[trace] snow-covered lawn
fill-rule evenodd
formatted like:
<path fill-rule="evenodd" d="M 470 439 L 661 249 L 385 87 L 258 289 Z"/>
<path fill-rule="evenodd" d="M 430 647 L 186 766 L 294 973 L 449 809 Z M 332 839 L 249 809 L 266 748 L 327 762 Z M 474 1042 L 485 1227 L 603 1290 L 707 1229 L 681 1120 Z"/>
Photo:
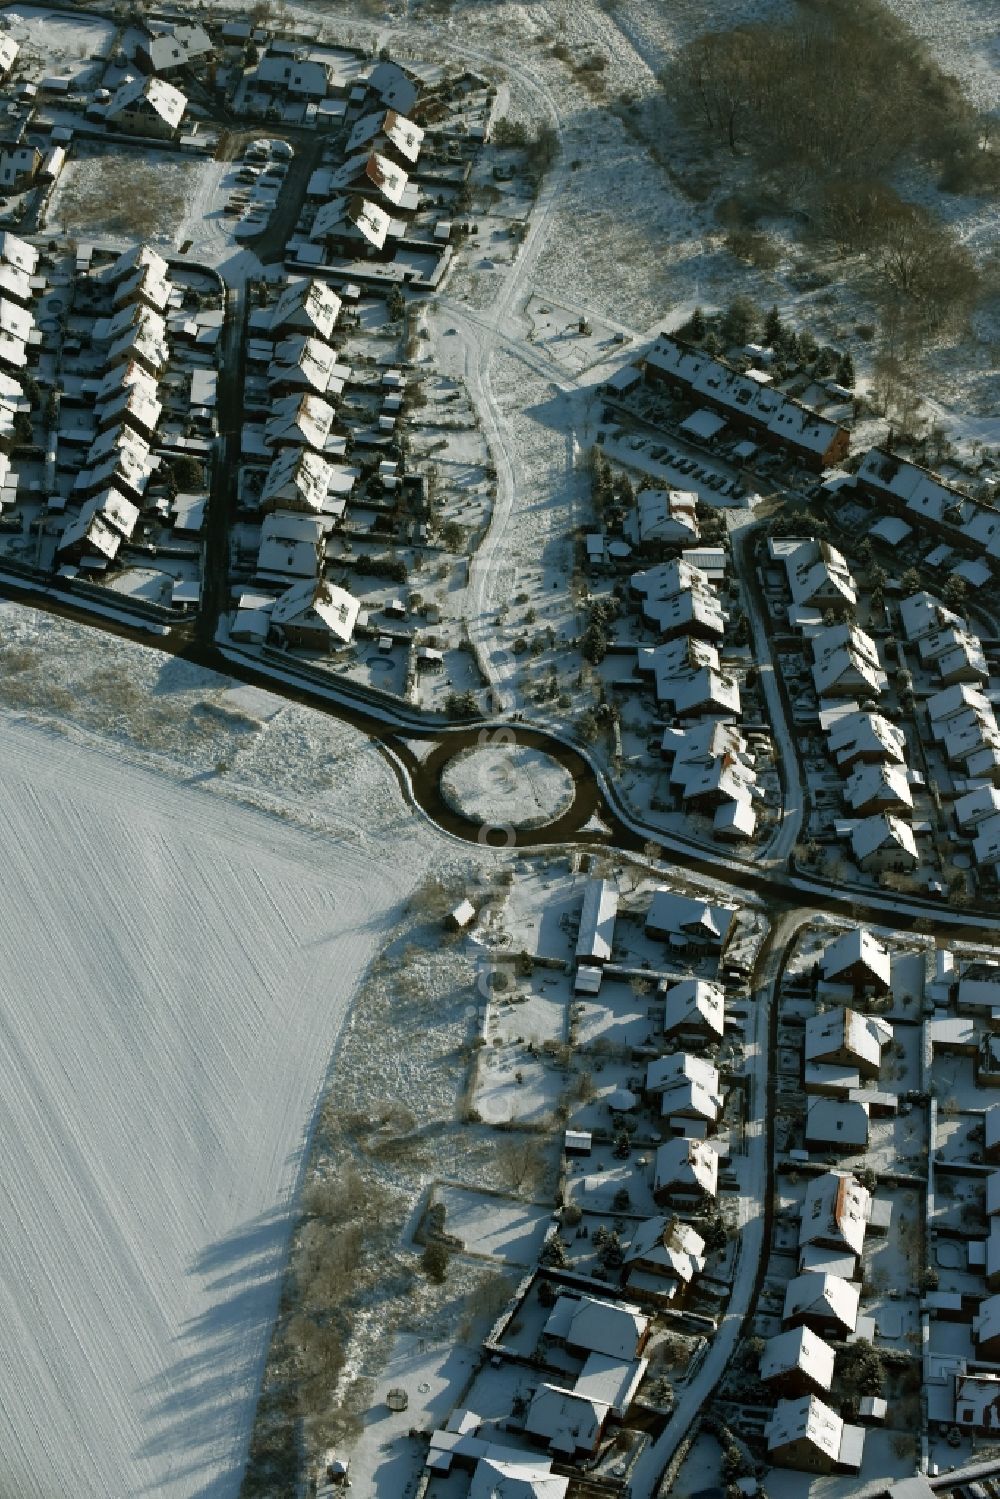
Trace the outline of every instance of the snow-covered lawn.
<path fill-rule="evenodd" d="M 9 1348 L 0 1376 L 3 1477 L 23 1499 L 63 1492 L 104 1499 L 109 1495 L 235 1496 L 277 1296 L 305 1136 L 354 985 L 418 874 L 433 840 L 410 831 L 405 845 L 393 839 L 386 820 L 400 811 L 389 771 L 363 741 L 320 716 L 296 711 L 294 729 L 267 694 L 246 704 L 227 683 L 125 643 L 9 609 L 3 613 L 6 646 L 18 624 L 21 676 L 31 679 L 34 643 L 67 647 L 48 658 L 49 698 L 39 688 L 31 711 L 63 720 L 48 727 L 2 712 L 5 914 L 0 941 L 4 1147 L 0 1176 L 5 1225 L 0 1257 L 0 1306 Z M 264 790 L 286 731 L 297 753 L 326 739 L 339 764 L 336 792 L 321 783 L 323 838 L 232 799 L 239 780 L 211 771 L 211 755 L 249 753 L 243 794 L 297 813 L 296 794 L 316 810 L 318 753 L 298 760 L 299 785 Z M 135 686 L 149 676 L 150 710 L 162 714 L 165 775 L 134 763 L 150 746 L 133 740 L 142 692 L 122 723 L 94 685 L 88 698 L 66 689 L 78 671 L 99 669 L 104 655 Z M 117 750 L 93 742 L 94 729 L 119 735 Z M 170 675 L 181 692 L 172 713 L 163 690 Z"/>
<path fill-rule="evenodd" d="M 554 758 L 541 751 L 520 746 L 504 744 L 473 749 L 459 754 L 446 766 L 441 779 L 441 791 L 450 807 L 465 817 L 488 827 L 508 826 L 514 828 L 537 827 L 553 821 L 572 805 L 574 790 L 572 777 Z"/>
<path fill-rule="evenodd" d="M 435 1191 L 435 1200 L 446 1207 L 446 1232 L 461 1240 L 466 1250 L 477 1255 L 494 1257 L 514 1265 L 529 1267 L 535 1264 L 552 1214 L 551 1208 L 528 1202 L 513 1196 L 480 1192 L 451 1183 L 442 1183 Z"/>

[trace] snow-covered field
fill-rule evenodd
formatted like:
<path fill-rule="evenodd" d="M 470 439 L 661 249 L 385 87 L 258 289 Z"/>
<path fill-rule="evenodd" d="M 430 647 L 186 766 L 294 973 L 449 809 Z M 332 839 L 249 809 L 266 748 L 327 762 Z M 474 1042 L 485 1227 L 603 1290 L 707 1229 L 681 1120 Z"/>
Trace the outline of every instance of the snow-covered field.
<path fill-rule="evenodd" d="M 134 646 L 7 608 L 2 621 L 6 657 L 31 679 L 30 639 L 66 646 L 47 660 L 48 673 L 78 686 L 34 695 L 33 722 L 6 709 L 0 716 L 6 908 L 0 936 L 2 1099 L 0 1298 L 6 1353 L 0 1369 L 0 1484 L 21 1496 L 228 1496 L 236 1493 L 278 1289 L 305 1139 L 338 1033 L 358 979 L 437 843 L 413 824 L 404 843 L 393 821 L 404 813 L 388 769 L 364 740 L 326 719 L 296 709 L 290 726 L 280 704 Z M 308 797 L 303 742 L 340 751 L 336 788 L 324 785 L 317 834 L 243 804 L 234 779 L 220 799 L 208 788 L 227 777 L 199 766 L 234 740 L 270 743 L 258 776 L 247 765 L 245 793 L 278 811 L 267 761 L 287 755 L 304 779 L 282 789 L 289 808 Z M 106 681 L 176 672 L 174 686 L 203 700 L 194 734 L 177 702 L 163 716 L 163 773 L 140 766 L 142 713 L 156 698 L 150 686 L 124 717 L 102 702 L 98 683 L 81 691 L 85 639 L 92 675 L 105 656 Z M 117 734 L 115 750 L 97 736 Z"/>

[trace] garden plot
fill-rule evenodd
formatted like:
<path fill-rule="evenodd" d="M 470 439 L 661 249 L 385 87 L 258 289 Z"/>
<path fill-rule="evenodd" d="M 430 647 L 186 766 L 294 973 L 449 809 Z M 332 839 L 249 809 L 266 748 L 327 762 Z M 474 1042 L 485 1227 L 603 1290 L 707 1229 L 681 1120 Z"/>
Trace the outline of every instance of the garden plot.
<path fill-rule="evenodd" d="M 652 984 L 648 981 L 638 981 L 646 987 L 638 991 L 629 983 L 604 978 L 599 996 L 579 999 L 575 1002 L 578 1044 L 585 1049 L 599 1043 L 605 1047 L 635 1047 L 649 1044 L 658 1022 L 649 1015 Z M 662 1000 L 656 1008 L 658 1017 L 662 1022 Z"/>
<path fill-rule="evenodd" d="M 74 158 L 66 164 L 46 211 L 47 227 L 77 238 L 106 237 L 113 241 L 130 241 L 138 237 L 174 247 L 178 218 L 184 214 L 189 199 L 198 192 L 204 167 L 199 161 L 180 160 L 173 154 L 137 151 L 114 147 Z"/>
<path fill-rule="evenodd" d="M 568 1074 L 551 1057 L 528 1046 L 512 1045 L 505 1048 L 487 1048 L 480 1055 L 474 1094 L 474 1106 L 483 1120 L 491 1124 L 519 1123 L 543 1125 L 553 1118 Z"/>
<path fill-rule="evenodd" d="M 0 722 L 4 758 L 7 906 L 0 946 L 8 984 L 4 1023 L 4 1194 L 9 1204 L 0 1272 L 2 1313 L 18 1358 L 2 1378 L 5 1478 L 24 1499 L 72 1489 L 77 1494 L 235 1495 L 282 1269 L 302 1151 L 318 1089 L 354 985 L 424 854 L 411 836 L 404 852 L 383 834 L 362 849 L 350 836 L 324 842 L 88 747 L 5 717 Z M 358 796 L 345 762 L 344 797 Z M 371 783 L 389 775 L 373 757 Z M 377 796 L 368 803 L 374 836 Z"/>
<path fill-rule="evenodd" d="M 115 27 L 110 21 L 97 17 L 46 10 L 19 4 L 4 6 L 4 17 L 7 31 L 18 43 L 21 49 L 19 63 L 29 65 L 32 76 L 36 68 L 41 74 L 78 77 L 88 70 L 87 61 L 105 56 L 115 33 Z"/>
<path fill-rule="evenodd" d="M 644 1151 L 637 1148 L 628 1159 L 618 1160 L 613 1156 L 612 1146 L 594 1146 L 590 1156 L 568 1162 L 567 1196 L 583 1213 L 600 1217 L 614 1215 L 620 1211 L 615 1199 L 622 1190 L 628 1193 L 627 1212 L 644 1217 L 653 1216 L 659 1211 L 652 1196 L 652 1149 Z"/>
<path fill-rule="evenodd" d="M 561 975 L 544 977 L 535 975 L 530 990 L 506 999 L 501 990 L 499 1001 L 495 997 L 491 1006 L 487 1026 L 487 1040 L 500 1046 L 525 1045 L 540 1047 L 548 1043 L 560 1044 L 565 1040 L 569 994 L 568 980 Z"/>
<path fill-rule="evenodd" d="M 410 1491 L 407 1484 L 421 1468 L 426 1455 L 426 1441 L 411 1435 L 412 1431 L 429 1430 L 443 1425 L 476 1367 L 479 1351 L 449 1342 L 430 1346 L 424 1338 L 402 1333 L 397 1335 L 388 1361 L 379 1374 L 362 1433 L 351 1450 L 350 1469 L 352 1488 L 372 1499 L 397 1499 Z M 393 1411 L 385 1401 L 390 1389 L 405 1390 L 408 1403 L 403 1411 Z"/>
<path fill-rule="evenodd" d="M 529 1267 L 535 1264 L 552 1217 L 551 1208 L 498 1193 L 488 1193 L 446 1182 L 435 1187 L 434 1200 L 446 1209 L 445 1232 L 459 1239 L 468 1253 L 493 1258 L 511 1265 Z"/>
<path fill-rule="evenodd" d="M 586 316 L 534 294 L 527 303 L 525 314 L 530 325 L 528 338 L 573 374 L 578 374 L 606 358 L 627 339 L 612 324 L 595 319 L 592 315 Z"/>

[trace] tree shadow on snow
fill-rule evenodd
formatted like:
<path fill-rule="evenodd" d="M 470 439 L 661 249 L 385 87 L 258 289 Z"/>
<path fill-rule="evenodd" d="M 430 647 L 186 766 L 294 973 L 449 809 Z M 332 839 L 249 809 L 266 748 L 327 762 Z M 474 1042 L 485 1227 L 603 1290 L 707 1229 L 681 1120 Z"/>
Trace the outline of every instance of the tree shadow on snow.
<path fill-rule="evenodd" d="M 288 1239 L 295 1210 L 292 1203 L 258 1215 L 200 1252 L 189 1272 L 200 1279 L 209 1304 L 201 1314 L 189 1322 L 177 1340 L 177 1356 L 173 1364 L 141 1391 L 148 1402 L 151 1434 L 141 1449 L 141 1457 L 154 1460 L 171 1482 L 203 1476 L 204 1486 L 192 1491 L 193 1499 L 232 1499 L 239 1487 L 263 1368 L 287 1260 Z M 148 1485 L 147 1494 L 162 1491 L 162 1481 Z"/>

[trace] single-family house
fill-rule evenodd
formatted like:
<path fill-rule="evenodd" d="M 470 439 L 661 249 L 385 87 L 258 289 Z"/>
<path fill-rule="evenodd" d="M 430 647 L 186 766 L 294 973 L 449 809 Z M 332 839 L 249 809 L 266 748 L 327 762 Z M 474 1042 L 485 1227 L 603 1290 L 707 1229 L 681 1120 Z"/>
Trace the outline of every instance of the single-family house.
<path fill-rule="evenodd" d="M 693 1138 L 677 1137 L 665 1142 L 657 1148 L 655 1159 L 653 1197 L 660 1204 L 690 1202 L 698 1203 L 707 1198 L 714 1199 L 717 1193 L 718 1167 L 718 1154 L 709 1142 Z"/>
<path fill-rule="evenodd" d="M 807 1325 L 818 1333 L 840 1338 L 855 1331 L 861 1292 L 861 1285 L 837 1275 L 812 1271 L 807 1271 L 791 1279 L 786 1289 L 783 1311 L 783 1320 L 788 1326 Z"/>
<path fill-rule="evenodd" d="M 919 865 L 919 856 L 913 832 L 908 824 L 892 813 L 880 813 L 858 821 L 850 833 L 853 859 L 864 872 L 909 871 Z"/>
<path fill-rule="evenodd" d="M 776 1466 L 825 1474 L 837 1472 L 859 1473 L 863 1460 L 864 1428 L 848 1424 L 814 1393 L 796 1399 L 779 1401 L 766 1429 L 769 1461 Z"/>
<path fill-rule="evenodd" d="M 105 121 L 127 134 L 152 138 L 169 139 L 176 137 L 187 107 L 187 98 L 178 88 L 156 76 L 124 81 L 115 92 L 105 111 Z"/>
<path fill-rule="evenodd" d="M 760 1356 L 760 1380 L 771 1390 L 787 1398 L 830 1391 L 832 1383 L 835 1359 L 834 1350 L 809 1327 L 804 1324 L 780 1333 L 768 1339 Z"/>
<path fill-rule="evenodd" d="M 346 590 L 321 579 L 308 578 L 291 587 L 277 599 L 271 612 L 271 630 L 276 641 L 283 645 L 315 651 L 328 651 L 351 641 L 360 610 L 359 601 Z"/>
<path fill-rule="evenodd" d="M 837 1006 L 827 1011 L 808 1017 L 805 1024 L 804 1057 L 806 1065 L 814 1062 L 837 1063 L 857 1069 L 863 1077 L 877 1077 L 880 1068 L 882 1049 L 891 1041 L 893 1033 L 892 1025 L 876 1015 L 867 1015 L 845 1007 Z"/>

